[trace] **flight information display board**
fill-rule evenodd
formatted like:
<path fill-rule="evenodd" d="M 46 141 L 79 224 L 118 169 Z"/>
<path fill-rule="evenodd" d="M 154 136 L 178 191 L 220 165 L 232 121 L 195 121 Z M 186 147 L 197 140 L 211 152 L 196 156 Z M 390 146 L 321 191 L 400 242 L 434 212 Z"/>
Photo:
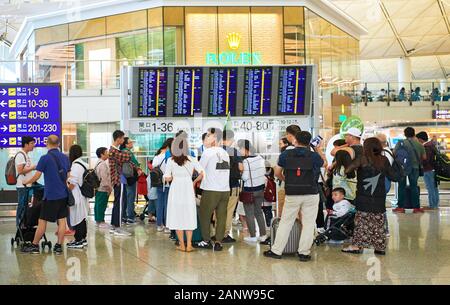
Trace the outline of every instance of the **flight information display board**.
<path fill-rule="evenodd" d="M 282 115 L 288 115 L 305 114 L 305 100 L 306 78 L 306 67 L 284 67 L 280 68 L 279 75 L 279 83 L 278 106 L 277 114 Z"/>
<path fill-rule="evenodd" d="M 202 86 L 203 78 L 203 70 L 200 68 L 184 68 L 175 68 L 175 88 L 174 109 L 173 116 L 194 116 L 195 113 L 201 113 Z"/>
<path fill-rule="evenodd" d="M 139 68 L 139 94 L 138 117 L 155 117 L 166 116 L 167 100 L 167 68 Z"/>
<path fill-rule="evenodd" d="M 208 116 L 225 116 L 229 115 L 234 116 L 236 112 L 237 88 L 238 72 L 238 68 L 211 68 L 209 75 L 209 99 Z"/>
<path fill-rule="evenodd" d="M 61 89 L 60 84 L 21 84 L 0 84 L 0 148 L 21 147 L 23 136 L 31 136 L 35 138 L 37 147 L 45 147 L 49 135 L 57 135 L 61 137 L 62 130 L 61 117 Z"/>
<path fill-rule="evenodd" d="M 243 115 L 248 116 L 255 116 L 270 115 L 271 105 L 272 81 L 272 67 L 251 67 L 245 68 L 244 85 L 244 108 Z"/>

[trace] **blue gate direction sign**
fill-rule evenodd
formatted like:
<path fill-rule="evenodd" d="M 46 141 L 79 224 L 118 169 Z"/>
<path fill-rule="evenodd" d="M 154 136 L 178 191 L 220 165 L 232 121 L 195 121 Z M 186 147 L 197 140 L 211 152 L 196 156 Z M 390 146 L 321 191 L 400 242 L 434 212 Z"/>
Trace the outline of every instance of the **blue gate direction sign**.
<path fill-rule="evenodd" d="M 61 137 L 62 130 L 61 101 L 61 87 L 59 83 L 19 83 L 15 84 L 0 84 L 0 148 L 21 147 L 23 136 L 31 136 L 35 138 L 37 147 L 45 147 L 48 136 L 53 134 Z"/>

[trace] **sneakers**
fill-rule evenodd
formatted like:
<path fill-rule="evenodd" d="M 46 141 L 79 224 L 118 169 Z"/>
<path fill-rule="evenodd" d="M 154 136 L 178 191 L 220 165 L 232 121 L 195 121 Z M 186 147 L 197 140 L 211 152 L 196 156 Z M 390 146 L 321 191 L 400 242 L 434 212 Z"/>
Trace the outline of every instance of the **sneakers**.
<path fill-rule="evenodd" d="M 266 235 L 262 235 L 264 236 L 260 236 L 258 239 L 259 242 L 265 242 L 268 238 L 268 236 Z"/>
<path fill-rule="evenodd" d="M 244 237 L 244 240 L 245 242 L 254 243 L 258 242 L 258 238 L 256 237 Z"/>
<path fill-rule="evenodd" d="M 126 220 L 127 224 L 131 225 L 136 224 L 136 221 L 133 219 L 128 219 Z"/>
<path fill-rule="evenodd" d="M 83 242 L 84 241 L 77 241 L 73 240 L 72 242 L 67 243 L 67 248 L 70 249 L 82 249 L 84 247 Z"/>
<path fill-rule="evenodd" d="M 269 237 L 267 238 L 263 241 L 260 242 L 261 245 L 271 245 L 271 238 Z"/>
<path fill-rule="evenodd" d="M 84 247 L 87 247 L 88 245 L 88 243 L 86 239 L 83 239 L 82 242 Z"/>
<path fill-rule="evenodd" d="M 111 227 L 106 223 L 101 223 L 96 226 L 100 229 L 108 229 Z"/>
<path fill-rule="evenodd" d="M 268 250 L 266 251 L 262 254 L 266 257 L 268 257 L 276 259 L 280 259 L 283 257 L 280 255 L 278 255 L 271 251 L 272 250 Z"/>
<path fill-rule="evenodd" d="M 421 208 L 415 208 L 414 210 L 413 208 L 413 213 L 424 213 L 424 210 Z"/>
<path fill-rule="evenodd" d="M 164 227 L 160 226 L 157 226 L 157 232 L 160 232 L 164 231 Z"/>
<path fill-rule="evenodd" d="M 58 255 L 60 255 L 64 252 L 63 251 L 61 244 L 56 243 L 53 248 L 53 252 Z"/>
<path fill-rule="evenodd" d="M 299 260 L 302 262 L 306 262 L 311 260 L 311 256 L 309 255 L 298 254 Z"/>
<path fill-rule="evenodd" d="M 131 233 L 119 228 L 117 228 L 114 233 L 115 236 L 129 236 L 133 235 Z"/>
<path fill-rule="evenodd" d="M 213 245 L 212 244 L 210 241 L 201 241 L 196 244 L 196 248 L 209 249 L 213 249 Z"/>
<path fill-rule="evenodd" d="M 171 230 L 170 229 L 166 227 L 165 229 L 164 227 L 164 234 L 170 234 L 171 232 Z"/>
<path fill-rule="evenodd" d="M 214 251 L 221 251 L 223 250 L 223 246 L 219 243 L 215 243 L 214 246 Z"/>
<path fill-rule="evenodd" d="M 228 234 L 224 239 L 223 237 L 222 243 L 232 243 L 236 242 L 236 240 L 230 236 Z"/>
<path fill-rule="evenodd" d="M 396 208 L 392 210 L 392 212 L 397 213 L 405 213 L 405 209 L 403 208 Z"/>
<path fill-rule="evenodd" d="M 25 253 L 36 254 L 40 254 L 40 252 L 39 245 L 35 245 L 31 243 L 32 244 L 26 244 L 22 247 L 21 252 Z"/>

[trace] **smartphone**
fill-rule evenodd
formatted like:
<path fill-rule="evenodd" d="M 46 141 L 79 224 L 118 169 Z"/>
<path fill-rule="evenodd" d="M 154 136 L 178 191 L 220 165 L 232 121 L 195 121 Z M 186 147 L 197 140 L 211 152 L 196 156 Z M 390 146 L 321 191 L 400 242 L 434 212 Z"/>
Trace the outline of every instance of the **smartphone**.
<path fill-rule="evenodd" d="M 317 136 L 313 139 L 311 140 L 310 145 L 313 147 L 317 147 L 323 139 L 319 134 L 318 136 Z"/>

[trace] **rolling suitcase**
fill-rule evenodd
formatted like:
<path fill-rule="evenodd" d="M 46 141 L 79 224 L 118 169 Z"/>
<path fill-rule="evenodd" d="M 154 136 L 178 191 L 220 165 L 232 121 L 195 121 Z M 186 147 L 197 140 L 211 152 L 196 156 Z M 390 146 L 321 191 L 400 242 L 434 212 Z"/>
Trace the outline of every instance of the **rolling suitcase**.
<path fill-rule="evenodd" d="M 289 236 L 288 241 L 283 252 L 283 254 L 296 254 L 298 250 L 300 240 L 301 230 L 301 225 L 300 220 L 296 219 L 292 228 Z M 270 232 L 271 244 L 271 248 L 275 241 L 276 235 L 281 218 L 277 216 L 277 217 L 273 218 L 272 220 Z M 277 201 L 276 212 L 278 211 L 278 199 Z"/>

